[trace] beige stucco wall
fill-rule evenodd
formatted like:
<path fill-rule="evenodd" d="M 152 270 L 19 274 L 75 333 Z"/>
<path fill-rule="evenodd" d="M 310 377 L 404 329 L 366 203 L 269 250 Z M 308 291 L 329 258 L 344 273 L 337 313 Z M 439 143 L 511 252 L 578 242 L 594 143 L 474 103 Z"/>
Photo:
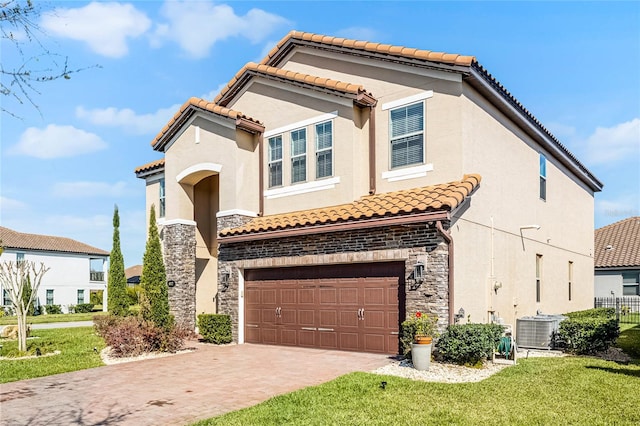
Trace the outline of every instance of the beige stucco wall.
<path fill-rule="evenodd" d="M 593 193 L 566 173 L 562 166 L 490 105 L 486 103 L 470 87 L 465 87 L 465 93 L 460 99 L 462 115 L 463 151 L 463 168 L 466 173 L 479 173 L 482 177 L 481 186 L 471 199 L 471 206 L 456 222 L 452 229 L 455 246 L 455 310 L 463 308 L 473 321 L 488 321 L 491 310 L 508 324 L 515 324 L 515 318 L 534 314 L 539 310 L 549 314 L 561 313 L 593 307 L 593 236 L 594 206 Z M 539 152 L 547 156 L 547 198 L 542 201 L 539 196 Z M 542 271 L 541 302 L 536 302 L 535 266 L 537 254 L 542 255 Z M 572 301 L 568 295 L 568 262 L 573 262 Z M 520 227 L 539 224 L 540 229 L 523 229 L 521 234 Z M 497 292 L 492 290 L 496 281 L 503 286 Z M 491 277 L 492 258 L 495 281 Z M 493 218 L 493 250 L 491 243 Z"/>

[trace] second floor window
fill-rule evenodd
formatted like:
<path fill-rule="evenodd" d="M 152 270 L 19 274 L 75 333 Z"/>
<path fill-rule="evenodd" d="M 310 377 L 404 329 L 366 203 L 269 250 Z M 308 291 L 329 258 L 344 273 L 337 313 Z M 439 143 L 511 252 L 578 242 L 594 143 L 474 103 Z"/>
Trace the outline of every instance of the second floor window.
<path fill-rule="evenodd" d="M 269 187 L 273 187 L 282 186 L 283 180 L 282 160 L 283 156 L 282 143 L 282 136 L 280 135 L 268 139 L 269 150 L 268 157 L 269 161 L 268 165 L 269 175 Z"/>
<path fill-rule="evenodd" d="M 539 196 L 541 200 L 546 200 L 546 182 L 547 178 L 546 169 L 546 157 L 542 154 L 540 154 L 539 161 L 539 172 L 540 176 L 539 191 Z"/>
<path fill-rule="evenodd" d="M 315 125 L 316 139 L 316 178 L 321 178 L 333 176 L 332 155 L 332 121 L 328 121 Z"/>
<path fill-rule="evenodd" d="M 159 217 L 163 218 L 164 217 L 165 217 L 166 208 L 165 195 L 165 180 L 163 177 L 159 182 Z"/>
<path fill-rule="evenodd" d="M 291 132 L 291 183 L 305 182 L 307 178 L 306 165 L 306 143 L 307 145 L 306 136 L 306 129 L 300 129 Z"/>
<path fill-rule="evenodd" d="M 391 167 L 395 168 L 407 166 L 415 164 L 420 164 L 424 162 L 424 103 L 420 102 L 414 104 L 390 110 Z"/>
<path fill-rule="evenodd" d="M 21 253 L 19 252 L 17 253 L 16 254 L 16 260 L 17 264 L 20 264 L 24 262 L 25 260 L 25 253 Z"/>
<path fill-rule="evenodd" d="M 541 288 L 542 266 L 542 255 L 537 254 L 536 257 L 536 302 L 540 302 L 541 300 Z"/>

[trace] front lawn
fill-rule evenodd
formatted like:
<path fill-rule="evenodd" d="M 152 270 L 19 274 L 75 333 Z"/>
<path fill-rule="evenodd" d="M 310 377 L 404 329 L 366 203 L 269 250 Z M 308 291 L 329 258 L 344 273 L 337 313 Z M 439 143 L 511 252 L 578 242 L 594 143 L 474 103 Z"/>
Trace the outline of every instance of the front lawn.
<path fill-rule="evenodd" d="M 45 323 L 64 322 L 87 321 L 93 320 L 93 317 L 97 315 L 106 315 L 108 312 L 93 312 L 89 313 L 58 314 L 49 314 L 33 316 L 27 316 L 27 324 L 36 324 Z M 17 324 L 17 316 L 4 316 L 0 318 L 0 325 L 13 325 Z"/>
<path fill-rule="evenodd" d="M 489 424 L 494 425 L 564 425 L 568 424 L 591 425 L 603 424 L 632 425 L 640 424 L 640 411 L 638 407 L 638 385 L 640 381 L 640 366 L 619 364 L 586 357 L 536 358 L 518 360 L 518 365 L 507 369 L 479 383 L 457 384 L 427 383 L 395 377 L 363 373 L 352 373 L 328 383 L 273 398 L 259 405 L 200 422 L 195 425 L 238 425 L 257 424 L 264 425 L 303 424 L 307 425 L 348 424 L 412 425 L 416 424 L 457 425 Z M 380 385 L 382 381 L 388 382 L 384 390 Z"/>
<path fill-rule="evenodd" d="M 631 357 L 635 358 L 635 363 L 640 364 L 640 324 L 620 324 L 620 335 L 615 345 L 620 348 Z"/>
<path fill-rule="evenodd" d="M 98 352 L 105 346 L 103 340 L 95 334 L 93 327 L 80 327 L 78 328 L 69 328 L 42 330 L 33 330 L 31 334 L 33 338 L 27 339 L 27 348 L 30 353 L 35 353 L 37 347 L 44 354 L 58 350 L 62 353 L 58 355 L 37 357 L 28 359 L 0 360 L 0 383 L 3 383 L 85 369 L 103 365 Z M 4 356 L 17 354 L 17 340 L 0 339 L 0 343 L 3 347 L 0 355 Z"/>

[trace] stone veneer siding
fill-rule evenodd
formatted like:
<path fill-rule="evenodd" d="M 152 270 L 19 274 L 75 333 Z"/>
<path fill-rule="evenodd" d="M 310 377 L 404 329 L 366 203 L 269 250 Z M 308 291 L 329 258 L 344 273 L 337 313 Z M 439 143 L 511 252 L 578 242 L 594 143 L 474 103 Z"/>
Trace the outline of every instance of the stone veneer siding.
<path fill-rule="evenodd" d="M 378 261 L 400 260 L 405 262 L 405 295 L 406 316 L 418 311 L 438 315 L 438 328 L 442 331 L 448 324 L 448 246 L 433 223 L 416 224 L 324 233 L 314 233 L 298 236 L 231 243 L 221 243 L 219 248 L 218 269 L 230 273 L 228 290 L 219 289 L 218 306 L 219 312 L 229 314 L 232 318 L 234 339 L 237 339 L 238 315 L 238 290 L 239 268 L 253 269 L 257 263 L 262 267 L 281 267 L 299 265 L 298 259 L 305 259 L 301 264 L 307 266 L 357 262 L 374 263 Z M 414 267 L 418 261 L 426 262 L 424 283 L 417 285 L 413 277 Z"/>
<path fill-rule="evenodd" d="M 163 226 L 162 234 L 164 247 L 164 256 L 167 281 L 175 281 L 175 286 L 168 288 L 170 311 L 174 316 L 177 324 L 185 327 L 191 330 L 195 330 L 196 320 L 196 307 L 195 303 L 196 299 L 195 263 L 196 255 L 196 225 L 176 223 Z"/>

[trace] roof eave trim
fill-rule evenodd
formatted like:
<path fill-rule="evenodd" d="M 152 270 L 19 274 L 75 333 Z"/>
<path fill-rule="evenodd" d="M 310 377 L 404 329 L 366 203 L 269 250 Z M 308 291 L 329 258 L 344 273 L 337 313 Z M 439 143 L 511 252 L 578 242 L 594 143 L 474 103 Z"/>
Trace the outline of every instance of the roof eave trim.
<path fill-rule="evenodd" d="M 334 232 L 395 225 L 408 224 L 439 220 L 450 220 L 450 213 L 446 209 L 433 212 L 429 212 L 371 219 L 360 220 L 349 222 L 325 224 L 321 225 L 313 225 L 297 228 L 269 231 L 255 232 L 253 233 L 227 236 L 219 236 L 218 240 L 220 244 L 224 244 L 249 241 L 297 236 L 304 235 L 314 232 Z"/>
<path fill-rule="evenodd" d="M 483 70 L 479 64 L 475 63 L 471 68 L 471 73 L 472 81 L 476 81 L 485 89 L 496 95 L 495 98 L 500 104 L 502 110 L 512 112 L 511 117 L 517 117 L 520 125 L 527 130 L 530 136 L 534 136 L 534 139 L 557 158 L 593 191 L 598 192 L 602 190 L 603 184 L 583 165 L 577 159 L 572 158 L 572 154 L 558 142 L 554 141 L 548 132 L 538 124 L 532 121 L 534 120 L 520 108 L 513 105 L 514 98 L 502 90 L 496 89 L 489 79 L 487 73 Z"/>
<path fill-rule="evenodd" d="M 141 179 L 145 179 L 151 176 L 164 173 L 164 165 L 160 166 L 158 166 L 151 169 L 140 171 L 135 171 L 136 177 Z"/>

